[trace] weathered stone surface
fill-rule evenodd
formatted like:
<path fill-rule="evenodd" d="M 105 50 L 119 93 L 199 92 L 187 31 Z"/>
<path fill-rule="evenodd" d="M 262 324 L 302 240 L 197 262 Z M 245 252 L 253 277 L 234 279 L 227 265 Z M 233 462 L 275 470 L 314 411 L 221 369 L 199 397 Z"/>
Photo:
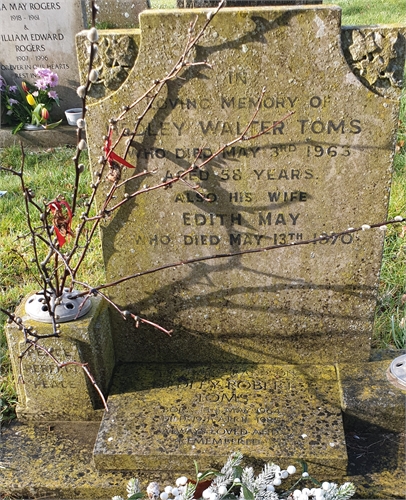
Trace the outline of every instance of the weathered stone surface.
<path fill-rule="evenodd" d="M 264 6 L 275 6 L 292 5 L 319 4 L 323 3 L 322 0 L 226 0 L 224 5 L 230 7 Z M 192 8 L 213 7 L 217 7 L 219 2 L 212 0 L 177 0 L 177 8 Z"/>
<path fill-rule="evenodd" d="M 161 366 L 137 365 L 122 365 L 116 376 L 109 400 L 109 412 L 105 413 L 96 442 L 94 453 L 96 466 L 101 469 L 171 470 L 175 467 L 193 472 L 193 460 L 197 460 L 201 468 L 220 467 L 232 450 L 237 450 L 260 461 L 283 461 L 304 459 L 312 469 L 322 467 L 324 474 L 344 476 L 347 462 L 337 379 L 334 367 L 307 366 L 231 365 L 191 367 L 168 364 Z"/>
<path fill-rule="evenodd" d="M 92 420 L 100 418 L 100 412 L 95 409 L 102 407 L 100 397 L 80 366 L 72 365 L 59 369 L 54 361 L 41 350 L 30 349 L 24 357 L 21 366 L 21 374 L 25 383 L 21 383 L 20 370 L 19 355 L 27 349 L 23 334 L 14 323 L 7 326 L 6 332 L 18 394 L 17 414 L 20 418 L 28 420 Z M 74 361 L 86 363 L 101 390 L 106 394 L 114 366 L 114 358 L 107 307 L 100 298 L 92 298 L 92 309 L 82 318 L 62 325 L 62 335 L 58 338 L 41 339 L 40 343 L 46 348 L 52 348 L 52 353 L 59 362 Z M 25 299 L 16 311 L 17 316 L 21 317 L 27 326 L 32 326 L 41 335 L 51 334 L 52 326 L 29 319 L 24 310 Z"/>
<path fill-rule="evenodd" d="M 76 93 L 76 89 L 79 84 L 77 64 L 74 47 L 75 43 L 75 34 L 85 28 L 85 14 L 82 0 L 65 0 L 60 2 L 13 2 L 3 3 L 0 20 L 0 53 L 1 73 L 8 83 L 26 81 L 33 83 L 37 78 L 34 72 L 35 67 L 47 67 L 59 75 L 59 83 L 56 89 L 61 100 L 61 107 L 53 106 L 52 115 L 55 119 L 64 118 L 64 110 L 77 106 L 81 103 Z"/>
<path fill-rule="evenodd" d="M 139 26 L 139 14 L 146 9 L 150 8 L 150 0 L 101 0 L 97 2 L 99 9 L 96 22 L 108 28 L 134 28 Z M 86 0 L 86 6 L 89 20 L 90 18 L 90 0 Z"/>
<path fill-rule="evenodd" d="M 169 190 L 158 190 L 139 196 L 120 208 L 103 228 L 103 242 L 108 279 L 113 280 L 137 272 L 193 258 L 311 239 L 319 235 L 385 219 L 398 112 L 399 87 L 391 78 L 392 98 L 384 98 L 366 87 L 351 70 L 341 48 L 340 8 L 315 6 L 309 8 L 299 7 L 226 9 L 218 14 L 194 53 L 195 61 L 208 60 L 214 68 L 197 67 L 185 69 L 181 79 L 169 82 L 161 95 L 153 105 L 141 130 L 131 143 L 127 158 L 140 171 L 146 170 L 157 173 L 131 185 L 128 190 L 175 176 L 189 166 L 202 147 L 198 163 L 239 134 L 252 117 L 263 86 L 267 90 L 251 130 L 253 134 L 281 119 L 291 110 L 296 113 L 263 137 L 226 148 L 213 162 L 189 177 L 190 186 L 180 182 Z M 121 306 L 175 330 L 173 338 L 159 337 L 151 328 L 123 329 L 119 317 L 114 320 L 116 354 L 121 361 L 175 361 L 294 363 L 368 360 L 383 237 L 380 231 L 365 231 L 309 245 L 212 260 L 150 274 L 114 288 L 113 298 Z M 144 12 L 141 16 L 142 47 L 133 70 L 123 86 L 99 105 L 90 106 L 87 122 L 92 157 L 95 168 L 109 120 L 143 93 L 155 78 L 162 78 L 182 51 L 190 20 L 199 14 L 198 27 L 206 18 L 206 11 Z M 400 67 L 404 64 L 401 28 L 386 27 L 379 30 L 394 43 L 390 61 Z M 118 126 L 132 129 L 134 120 L 144 108 L 140 107 Z M 204 202 L 192 188 L 198 182 L 210 202 Z"/>
<path fill-rule="evenodd" d="M 62 146 L 67 145 L 76 145 L 77 139 L 76 128 L 68 125 L 61 125 L 56 128 L 51 130 L 29 131 L 22 130 L 16 135 L 11 135 L 12 127 L 0 127 L 0 148 L 9 147 L 15 145 L 19 145 L 20 141 L 26 146 L 36 149 Z"/>
<path fill-rule="evenodd" d="M 391 432 L 404 432 L 405 426 L 406 390 L 399 389 L 390 383 L 387 378 L 387 371 L 390 365 L 389 361 L 375 361 L 360 365 L 352 364 L 339 364 L 339 381 L 342 388 L 342 406 L 347 429 L 355 428 L 359 430 L 366 422 L 369 428 L 376 426 Z"/>
<path fill-rule="evenodd" d="M 99 30 L 98 51 L 92 67 L 98 71 L 99 76 L 97 81 L 91 85 L 87 98 L 87 102 L 91 103 L 99 99 L 106 97 L 119 88 L 125 81 L 135 62 L 137 56 L 140 43 L 140 29 L 116 29 L 114 30 Z M 80 80 L 81 84 L 86 84 L 89 67 L 89 42 L 84 31 L 76 35 L 76 46 L 78 61 Z"/>

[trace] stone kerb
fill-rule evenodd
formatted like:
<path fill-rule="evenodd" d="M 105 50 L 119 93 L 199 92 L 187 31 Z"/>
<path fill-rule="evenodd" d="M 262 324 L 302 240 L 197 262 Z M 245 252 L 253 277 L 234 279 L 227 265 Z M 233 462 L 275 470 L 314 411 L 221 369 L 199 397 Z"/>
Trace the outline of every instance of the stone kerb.
<path fill-rule="evenodd" d="M 263 86 L 267 89 L 251 132 L 256 133 L 292 112 L 296 113 L 261 138 L 226 149 L 212 164 L 189 179 L 191 183 L 199 182 L 211 203 L 203 203 L 197 193 L 180 182 L 169 191 L 157 190 L 125 205 L 103 228 L 103 250 L 109 280 L 193 257 L 296 242 L 386 218 L 398 110 L 399 78 L 393 78 L 393 67 L 403 67 L 400 27 L 372 28 L 372 40 L 393 39 L 388 66 L 368 89 L 351 69 L 341 50 L 340 8 L 332 6 L 225 9 L 217 15 L 195 52 L 197 61 L 209 60 L 214 69 L 199 67 L 185 70 L 183 78 L 169 83 L 148 114 L 144 127 L 132 142 L 127 159 L 140 170 L 158 171 L 147 183 L 174 176 L 192 163 L 200 147 L 202 159 L 239 134 L 252 116 Z M 218 260 L 153 274 L 115 288 L 113 298 L 122 308 L 130 308 L 176 332 L 172 339 L 159 338 L 154 330 L 122 328 L 119 318 L 113 325 L 117 358 L 123 361 L 170 361 L 297 363 L 316 358 L 321 363 L 367 360 L 384 235 L 373 230 L 310 245 Z M 92 160 L 95 168 L 108 120 L 145 91 L 155 78 L 162 78 L 181 52 L 190 21 L 198 14 L 200 26 L 208 11 L 145 11 L 141 16 L 142 43 L 135 67 L 122 87 L 100 103 L 89 107 L 87 123 Z M 378 49 L 355 29 L 348 43 L 353 53 Z M 372 86 L 385 87 L 394 94 L 389 98 L 378 94 Z M 119 124 L 132 129 L 132 118 Z M 133 109 L 135 118 L 142 108 Z"/>

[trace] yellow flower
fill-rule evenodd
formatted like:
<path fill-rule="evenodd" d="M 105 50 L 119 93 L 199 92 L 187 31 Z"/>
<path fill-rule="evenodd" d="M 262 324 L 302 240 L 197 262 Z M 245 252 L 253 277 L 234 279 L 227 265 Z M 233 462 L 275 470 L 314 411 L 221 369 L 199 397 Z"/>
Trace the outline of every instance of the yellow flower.
<path fill-rule="evenodd" d="M 34 97 L 33 98 L 32 94 L 27 94 L 26 99 L 28 103 L 32 106 L 34 106 L 36 103 Z"/>

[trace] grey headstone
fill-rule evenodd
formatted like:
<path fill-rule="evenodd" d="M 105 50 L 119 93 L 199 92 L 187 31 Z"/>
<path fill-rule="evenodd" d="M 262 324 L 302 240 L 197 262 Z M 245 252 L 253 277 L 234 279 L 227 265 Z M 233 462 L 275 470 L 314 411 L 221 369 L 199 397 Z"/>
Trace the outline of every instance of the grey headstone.
<path fill-rule="evenodd" d="M 64 0 L 48 2 L 0 2 L 0 54 L 1 74 L 9 84 L 27 81 L 34 83 L 37 78 L 34 72 L 35 67 L 46 67 L 58 74 L 60 84 L 55 88 L 61 100 L 60 107 L 55 106 L 51 115 L 55 118 L 64 117 L 64 110 L 79 106 L 81 102 L 76 93 L 76 89 L 79 84 L 79 77 L 75 49 L 75 35 L 85 27 L 85 17 L 81 0 Z"/>

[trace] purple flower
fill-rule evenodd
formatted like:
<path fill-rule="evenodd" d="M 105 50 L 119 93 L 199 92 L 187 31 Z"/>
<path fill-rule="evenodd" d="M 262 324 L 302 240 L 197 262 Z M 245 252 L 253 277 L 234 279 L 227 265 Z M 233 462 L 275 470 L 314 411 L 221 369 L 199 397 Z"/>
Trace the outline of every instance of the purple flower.
<path fill-rule="evenodd" d="M 0 91 L 3 91 L 6 87 L 6 83 L 3 77 L 1 75 L 0 78 Z"/>
<path fill-rule="evenodd" d="M 10 102 L 8 103 L 12 105 L 15 104 L 19 104 L 19 101 L 15 99 L 11 98 L 9 98 L 8 102 Z"/>
<path fill-rule="evenodd" d="M 46 90 L 48 86 L 48 82 L 44 79 L 40 79 L 35 82 L 35 86 L 40 90 Z"/>
<path fill-rule="evenodd" d="M 49 97 L 55 100 L 59 99 L 58 98 L 58 95 L 56 91 L 49 91 L 48 94 Z"/>
<path fill-rule="evenodd" d="M 51 88 L 57 86 L 58 84 L 59 79 L 57 74 L 52 72 L 51 72 L 48 78 L 48 81 L 49 85 Z"/>
<path fill-rule="evenodd" d="M 9 86 L 9 91 L 12 93 L 16 93 L 18 89 L 18 87 L 14 85 L 15 86 Z"/>
<path fill-rule="evenodd" d="M 35 74 L 41 78 L 45 78 L 49 76 L 51 72 L 52 71 L 48 68 L 36 68 L 35 70 Z"/>

